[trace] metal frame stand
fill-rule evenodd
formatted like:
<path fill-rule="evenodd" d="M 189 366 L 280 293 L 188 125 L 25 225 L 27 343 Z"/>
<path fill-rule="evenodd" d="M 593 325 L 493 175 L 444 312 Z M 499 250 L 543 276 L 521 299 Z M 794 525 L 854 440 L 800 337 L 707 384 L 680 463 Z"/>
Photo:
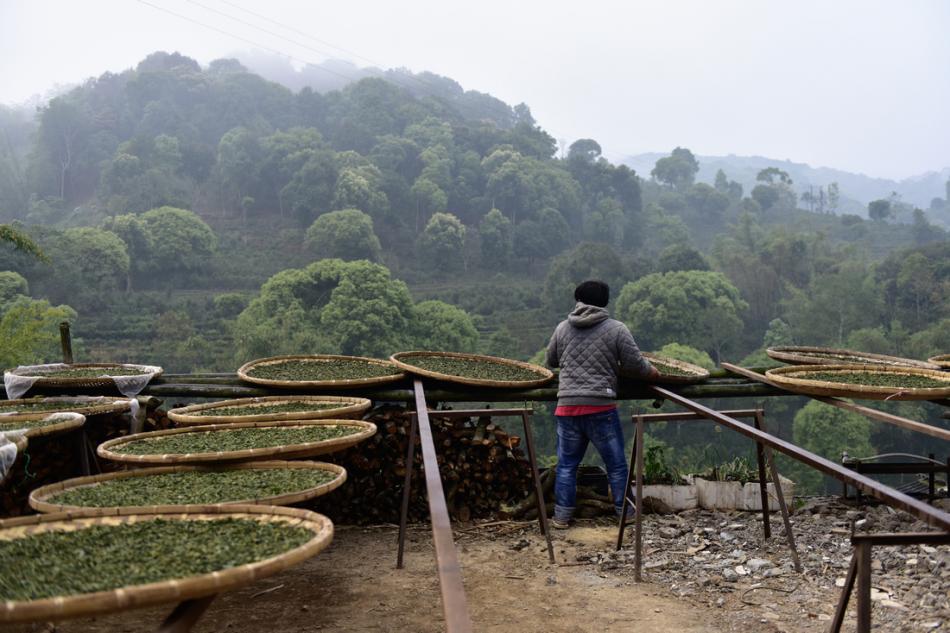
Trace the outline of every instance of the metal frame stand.
<path fill-rule="evenodd" d="M 636 511 L 634 521 L 635 555 L 635 581 L 640 582 L 642 578 L 642 521 L 643 507 L 642 498 L 643 476 L 643 444 L 644 424 L 648 422 L 667 421 L 693 421 L 711 419 L 707 416 L 694 412 L 680 412 L 664 414 L 644 414 L 631 416 L 636 428 L 633 445 L 619 524 L 616 549 L 622 549 L 624 532 L 627 524 L 627 507 L 634 507 Z M 766 477 L 766 464 L 770 471 L 784 523 L 790 551 L 796 571 L 801 572 L 802 570 L 783 492 L 781 488 L 779 475 L 771 448 L 756 440 L 756 451 L 763 519 L 764 539 L 771 538 L 771 530 Z M 753 418 L 755 429 L 765 433 L 764 413 L 762 409 L 719 411 L 718 413 L 736 418 Z"/>
<path fill-rule="evenodd" d="M 556 563 L 546 513 L 542 489 L 536 461 L 530 418 L 533 411 L 527 408 L 508 409 L 450 410 L 445 411 L 431 412 L 433 417 L 452 419 L 474 417 L 521 417 L 537 503 L 539 526 L 541 532 L 545 537 L 549 560 L 552 564 Z M 402 498 L 396 569 L 402 569 L 409 503 L 411 490 L 415 438 L 418 430 L 418 412 L 412 412 L 411 417 L 409 440 L 406 457 L 406 472 Z"/>
<path fill-rule="evenodd" d="M 852 527 L 851 543 L 854 547 L 854 552 L 846 579 L 840 595 L 829 633 L 840 633 L 850 599 L 857 579 L 857 592 L 856 633 L 871 633 L 871 562 L 873 546 L 890 546 L 922 544 L 941 545 L 950 544 L 950 533 L 944 532 L 898 533 L 855 534 Z"/>

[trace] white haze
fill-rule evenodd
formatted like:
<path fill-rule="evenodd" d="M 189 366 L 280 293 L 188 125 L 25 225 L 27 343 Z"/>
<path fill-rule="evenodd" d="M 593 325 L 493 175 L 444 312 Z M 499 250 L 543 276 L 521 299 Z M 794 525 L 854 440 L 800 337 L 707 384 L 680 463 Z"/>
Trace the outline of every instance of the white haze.
<path fill-rule="evenodd" d="M 526 102 L 543 128 L 567 142 L 586 136 L 598 140 L 612 159 L 647 151 L 668 151 L 679 144 L 704 155 L 765 155 L 897 179 L 950 166 L 950 2 L 939 0 L 869 1 L 865 0 L 708 1 L 604 2 L 447 2 L 443 0 L 309 2 L 281 0 L 147 0 L 152 4 L 229 33 L 217 32 L 135 0 L 0 0 L 0 103 L 20 103 L 55 86 L 131 67 L 153 50 L 179 51 L 203 63 L 255 47 L 233 35 L 310 63 L 337 56 L 364 65 L 428 70 L 457 80 L 466 88 L 490 93 L 511 104 Z M 246 8 L 348 51 L 342 52 L 239 10 Z M 214 12 L 210 8 L 284 35 L 276 37 Z"/>

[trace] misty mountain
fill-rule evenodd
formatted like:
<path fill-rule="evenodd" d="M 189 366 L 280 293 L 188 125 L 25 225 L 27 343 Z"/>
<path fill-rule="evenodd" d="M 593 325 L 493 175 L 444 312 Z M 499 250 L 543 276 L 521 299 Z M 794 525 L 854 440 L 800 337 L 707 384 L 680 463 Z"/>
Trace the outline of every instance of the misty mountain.
<path fill-rule="evenodd" d="M 894 191 L 905 202 L 927 210 L 934 198 L 944 198 L 946 194 L 946 184 L 950 176 L 950 166 L 938 172 L 930 172 L 898 181 L 884 178 L 874 178 L 864 175 L 827 167 L 812 167 L 808 164 L 757 156 L 696 156 L 700 166 L 696 180 L 713 184 L 717 170 L 722 169 L 729 178 L 742 184 L 747 194 L 756 184 L 756 176 L 760 170 L 769 167 L 776 167 L 787 172 L 794 182 L 793 188 L 800 194 L 834 182 L 839 184 L 842 200 L 839 213 L 857 213 L 866 216 L 866 205 L 873 200 L 886 198 Z M 648 179 L 657 160 L 669 154 L 652 152 L 624 157 L 619 161 L 634 169 L 644 178 Z"/>

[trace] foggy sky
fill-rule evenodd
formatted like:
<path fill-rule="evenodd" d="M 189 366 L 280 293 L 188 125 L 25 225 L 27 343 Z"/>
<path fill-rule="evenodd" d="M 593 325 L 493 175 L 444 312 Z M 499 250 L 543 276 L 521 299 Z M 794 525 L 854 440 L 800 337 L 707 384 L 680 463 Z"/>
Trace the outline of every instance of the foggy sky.
<path fill-rule="evenodd" d="M 399 3 L 379 1 L 146 0 L 153 4 L 309 63 L 335 57 L 366 65 L 427 70 L 456 79 L 465 88 L 487 92 L 511 104 L 526 102 L 541 126 L 558 139 L 595 138 L 610 158 L 683 146 L 703 155 L 760 155 L 898 179 L 950 165 L 950 3 L 942 0 L 871 1 L 867 0 L 703 1 L 608 2 L 407 0 Z M 0 0 L 0 103 L 21 102 L 54 86 L 129 68 L 154 50 L 178 51 L 202 62 L 254 48 L 251 44 L 160 11 L 137 0 Z M 245 7 L 347 51 L 341 51 L 236 9 Z M 201 4 L 284 35 L 277 38 L 208 10 Z"/>

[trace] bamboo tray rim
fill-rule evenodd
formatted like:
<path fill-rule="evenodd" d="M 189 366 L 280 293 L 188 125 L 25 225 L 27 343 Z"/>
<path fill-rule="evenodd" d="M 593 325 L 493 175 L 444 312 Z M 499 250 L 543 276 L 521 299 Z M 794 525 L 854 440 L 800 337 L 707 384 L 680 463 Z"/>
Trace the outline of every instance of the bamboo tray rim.
<path fill-rule="evenodd" d="M 144 513 L 156 511 L 166 512 L 185 512 L 210 505 L 217 506 L 242 505 L 246 504 L 280 506 L 302 502 L 325 495 L 341 486 L 347 480 L 347 472 L 344 467 L 326 462 L 302 461 L 253 461 L 220 466 L 194 465 L 178 465 L 135 469 L 73 478 L 36 488 L 29 494 L 29 505 L 35 510 L 42 513 L 83 511 L 84 515 L 98 512 L 102 516 Z M 183 472 L 218 472 L 238 470 L 268 470 L 273 469 L 300 470 L 319 470 L 336 474 L 333 479 L 317 486 L 273 496 L 220 502 L 212 504 L 173 504 L 141 506 L 80 506 L 55 503 L 50 498 L 67 490 L 96 486 L 108 481 Z"/>
<path fill-rule="evenodd" d="M 247 372 L 255 366 L 274 364 L 290 360 L 316 362 L 335 360 L 355 360 L 377 365 L 392 366 L 391 362 L 387 360 L 359 356 L 320 354 L 310 355 L 290 355 L 276 356 L 253 360 L 246 363 L 237 370 L 237 374 L 240 379 L 251 383 L 277 387 L 296 388 L 356 387 L 396 382 L 405 378 L 405 374 L 401 372 L 395 374 L 357 379 L 309 380 L 293 381 L 250 377 Z"/>
<path fill-rule="evenodd" d="M 189 512 L 156 510 L 151 512 L 105 516 L 75 512 L 43 514 L 0 521 L 0 538 L 13 538 L 60 529 L 75 530 L 100 525 L 114 525 L 153 520 L 159 518 L 170 520 L 214 520 L 226 518 L 244 518 L 264 522 L 285 523 L 310 530 L 314 536 L 306 543 L 272 557 L 209 573 L 85 594 L 77 594 L 27 601 L 0 601 L 0 622 L 8 623 L 55 620 L 100 614 L 211 595 L 243 585 L 274 574 L 317 554 L 329 544 L 333 536 L 333 524 L 327 517 L 307 510 L 273 506 L 233 505 L 229 506 L 192 506 Z"/>
<path fill-rule="evenodd" d="M 24 428 L 24 436 L 31 438 L 61 433 L 80 428 L 85 424 L 86 416 L 73 412 L 42 412 L 44 413 L 20 414 L 0 417 L 0 425 L 5 426 L 11 422 L 45 420 L 53 417 L 64 418 L 60 421 L 41 426 Z M 8 432 L 17 429 L 13 427 L 5 431 L 0 430 L 0 432 Z"/>
<path fill-rule="evenodd" d="M 478 386 L 510 388 L 529 388 L 543 385 L 552 380 L 555 375 L 548 369 L 531 363 L 500 357 L 460 352 L 426 351 L 417 350 L 401 352 L 391 355 L 390 360 L 397 366 L 407 372 L 449 382 Z M 508 381 L 472 378 L 428 370 L 413 365 L 405 360 L 419 357 L 448 357 L 517 367 L 537 374 L 539 378 L 532 380 Z"/>
<path fill-rule="evenodd" d="M 873 364 L 877 365 L 926 369 L 940 369 L 938 365 L 929 360 L 927 362 L 914 359 L 847 349 L 809 346 L 774 346 L 766 349 L 766 354 L 771 358 L 788 363 L 799 365 Z M 808 355 L 809 352 L 813 353 L 834 354 L 850 356 L 867 359 L 866 363 Z"/>
<path fill-rule="evenodd" d="M 665 364 L 676 367 L 685 371 L 691 372 L 691 376 L 665 375 L 655 363 L 654 366 L 660 372 L 660 376 L 657 382 L 674 383 L 684 384 L 705 381 L 710 375 L 710 371 L 698 365 L 677 359 L 651 352 L 641 352 L 641 355 L 653 363 L 654 359 L 659 364 Z"/>
<path fill-rule="evenodd" d="M 174 464 L 261 460 L 268 458 L 293 458 L 308 457 L 343 450 L 375 435 L 377 428 L 374 423 L 349 419 L 314 419 L 282 421 L 229 423 L 212 425 L 193 426 L 134 434 L 106 441 L 97 447 L 97 454 L 102 458 L 117 462 L 141 464 Z M 342 437 L 305 443 L 216 452 L 160 454 L 130 454 L 118 453 L 111 450 L 116 446 L 138 440 L 185 433 L 228 432 L 244 428 L 286 428 L 300 426 L 338 426 L 350 426 L 363 429 L 355 433 Z"/>
<path fill-rule="evenodd" d="M 7 412 L 0 411 L 0 424 L 2 424 L 5 418 L 12 418 L 16 416 L 46 414 L 69 412 L 82 414 L 88 417 L 110 413 L 115 413 L 131 409 L 131 399 L 121 397 L 103 396 L 82 396 L 80 400 L 73 396 L 38 396 L 38 397 L 9 400 L 0 400 L 0 407 L 24 404 L 34 404 L 44 402 L 63 402 L 63 407 L 59 409 L 47 409 L 39 411 Z"/>
<path fill-rule="evenodd" d="M 198 404 L 168 410 L 168 417 L 176 423 L 186 425 L 203 425 L 238 422 L 296 420 L 332 418 L 361 413 L 370 408 L 372 402 L 366 398 L 351 396 L 332 396 L 328 395 L 298 396 L 289 395 L 241 398 Z M 304 411 L 262 414 L 228 415 L 192 415 L 197 411 L 234 406 L 252 406 L 256 404 L 277 403 L 282 402 L 340 403 L 341 407 Z"/>
<path fill-rule="evenodd" d="M 35 378 L 34 386 L 57 387 L 77 387 L 106 386 L 114 383 L 114 376 L 107 375 L 86 377 L 54 377 L 44 376 L 42 372 L 19 372 L 17 367 L 6 371 L 17 376 Z M 163 371 L 161 367 L 148 365 L 128 363 L 73 363 L 68 365 L 70 369 L 95 368 L 100 367 L 105 369 L 112 368 L 131 368 L 147 370 L 133 376 L 143 376 L 150 375 L 150 381 L 162 375 Z"/>
<path fill-rule="evenodd" d="M 935 365 L 942 369 L 950 369 L 950 354 L 943 354 L 929 357 L 927 361 Z"/>
<path fill-rule="evenodd" d="M 817 364 L 815 365 L 795 365 L 769 369 L 766 373 L 766 377 L 776 384 L 791 391 L 808 395 L 821 395 L 882 400 L 926 400 L 943 398 L 950 395 L 950 375 L 943 371 L 914 368 L 869 364 Z M 814 372 L 869 373 L 891 373 L 899 375 L 910 375 L 927 377 L 946 382 L 947 387 L 923 388 L 909 388 L 863 385 L 796 378 L 792 374 Z"/>

